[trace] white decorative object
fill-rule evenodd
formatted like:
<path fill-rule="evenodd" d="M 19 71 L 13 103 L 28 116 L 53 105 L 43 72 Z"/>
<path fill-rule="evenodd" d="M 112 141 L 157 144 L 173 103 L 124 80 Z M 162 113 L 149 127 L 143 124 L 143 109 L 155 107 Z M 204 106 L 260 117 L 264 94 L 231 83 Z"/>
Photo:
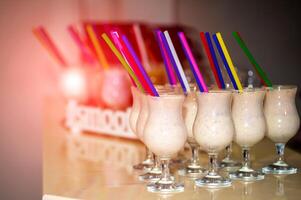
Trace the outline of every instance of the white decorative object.
<path fill-rule="evenodd" d="M 79 105 L 76 101 L 70 100 L 67 105 L 66 110 L 66 126 L 70 129 L 72 134 L 77 135 L 84 131 L 89 131 L 101 134 L 113 135 L 114 136 L 129 138 L 133 139 L 137 139 L 136 135 L 131 131 L 129 124 L 129 120 L 128 120 L 130 112 L 130 107 L 125 111 L 115 111 L 108 109 L 103 109 L 95 107 L 91 107 L 82 105 Z"/>

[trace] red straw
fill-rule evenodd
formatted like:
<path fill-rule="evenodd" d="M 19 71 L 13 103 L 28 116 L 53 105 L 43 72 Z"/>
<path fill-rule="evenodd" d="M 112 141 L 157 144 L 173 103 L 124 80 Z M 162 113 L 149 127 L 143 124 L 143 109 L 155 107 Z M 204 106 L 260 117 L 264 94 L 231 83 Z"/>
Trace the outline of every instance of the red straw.
<path fill-rule="evenodd" d="M 214 62 L 210 51 L 209 46 L 206 40 L 206 38 L 204 32 L 201 32 L 200 34 L 201 40 L 205 49 L 210 65 L 211 69 L 213 73 L 217 84 L 220 89 L 222 89 L 222 85 L 219 79 L 216 69 L 214 65 Z"/>
<path fill-rule="evenodd" d="M 58 49 L 52 40 L 49 35 L 44 28 L 45 27 L 40 26 L 39 27 L 33 30 L 33 31 L 35 34 L 39 34 L 45 43 L 48 47 L 49 49 L 55 56 L 58 60 L 62 66 L 66 67 L 67 65 L 67 64 L 61 53 L 60 53 Z"/>
<path fill-rule="evenodd" d="M 119 34 L 118 33 L 114 31 L 115 32 L 111 32 L 111 35 L 114 41 L 130 66 L 134 72 L 141 83 L 143 87 L 147 93 L 154 96 L 154 94 L 147 82 L 143 76 L 142 72 L 139 69 L 139 68 L 130 52 L 129 51 L 126 47 L 123 41 L 119 38 Z"/>
<path fill-rule="evenodd" d="M 67 28 L 70 34 L 74 41 L 77 45 L 81 51 L 82 54 L 85 60 L 90 63 L 93 63 L 94 59 L 95 60 L 91 51 L 86 44 L 82 39 L 79 34 L 75 27 L 71 25 L 69 25 L 68 28 Z"/>

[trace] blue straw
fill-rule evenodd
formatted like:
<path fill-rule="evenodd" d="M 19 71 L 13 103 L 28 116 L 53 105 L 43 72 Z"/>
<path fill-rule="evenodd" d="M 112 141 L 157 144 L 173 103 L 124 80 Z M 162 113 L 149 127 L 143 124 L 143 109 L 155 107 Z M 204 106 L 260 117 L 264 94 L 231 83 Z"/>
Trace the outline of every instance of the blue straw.
<path fill-rule="evenodd" d="M 122 39 L 129 51 L 133 57 L 135 61 L 138 66 L 140 71 L 145 79 L 147 83 L 150 87 L 152 91 L 155 96 L 159 96 L 159 95 L 153 84 L 150 79 L 143 66 L 134 50 L 130 43 L 125 35 L 122 35 Z"/>
<path fill-rule="evenodd" d="M 178 69 L 175 61 L 171 51 L 169 47 L 168 43 L 163 33 L 160 30 L 160 37 L 161 37 L 165 48 L 168 54 L 175 71 L 177 75 L 179 81 L 184 92 L 185 93 L 187 93 L 187 90 L 183 81 L 181 77 L 180 73 Z"/>
<path fill-rule="evenodd" d="M 235 80 L 232 74 L 229 66 L 227 62 L 224 54 L 222 50 L 221 45 L 220 45 L 216 36 L 216 34 L 213 34 L 213 39 L 215 43 L 219 53 L 226 69 L 230 79 L 231 79 L 232 84 L 234 88 L 234 89 L 238 90 L 238 88 L 236 84 Z"/>
<path fill-rule="evenodd" d="M 210 33 L 208 32 L 206 32 L 205 35 L 207 41 L 211 54 L 212 60 L 213 58 L 214 65 L 218 75 L 219 79 L 221 83 L 222 89 L 225 89 L 226 88 L 225 85 L 222 74 L 220 67 L 218 63 L 218 62 L 214 49 L 210 36 Z"/>

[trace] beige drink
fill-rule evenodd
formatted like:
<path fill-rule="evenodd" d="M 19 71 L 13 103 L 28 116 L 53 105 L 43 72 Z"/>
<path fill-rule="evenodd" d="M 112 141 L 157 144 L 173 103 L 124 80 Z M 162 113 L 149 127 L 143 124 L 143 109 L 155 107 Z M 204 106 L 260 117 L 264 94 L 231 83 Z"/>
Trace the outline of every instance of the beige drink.
<path fill-rule="evenodd" d="M 205 170 L 201 167 L 199 159 L 199 145 L 196 141 L 194 137 L 193 130 L 193 126 L 197 112 L 198 104 L 197 106 L 196 92 L 196 88 L 195 86 L 191 86 L 191 92 L 188 93 L 185 98 L 183 105 L 183 116 L 187 131 L 188 134 L 187 141 L 190 146 L 192 155 L 188 162 L 187 162 L 186 166 L 178 171 L 179 175 L 183 176 L 192 177 L 197 177 L 201 176 L 204 172 Z"/>
<path fill-rule="evenodd" d="M 140 92 L 137 88 L 132 87 L 131 90 L 132 90 L 133 102 L 133 106 L 130 114 L 129 119 L 130 126 L 132 130 L 137 136 L 141 141 L 141 135 L 139 134 L 143 134 L 143 131 L 148 112 L 148 109 L 147 104 L 143 104 L 143 101 L 142 101 L 145 96 L 144 94 Z M 152 169 L 154 162 L 154 160 L 152 152 L 151 153 L 147 147 L 146 148 L 146 156 L 145 160 L 140 163 L 133 166 L 134 169 L 140 170 L 144 170 L 148 171 Z"/>
<path fill-rule="evenodd" d="M 176 94 L 172 92 L 161 94 L 160 93 L 160 97 L 156 97 L 148 96 L 149 111 L 149 116 L 146 125 L 144 135 L 144 141 L 151 151 L 155 153 L 161 160 L 162 172 L 161 178 L 158 182 L 150 184 L 147 187 L 148 191 L 153 192 L 165 193 L 180 192 L 184 191 L 184 185 L 175 183 L 171 177 L 169 171 L 169 161 L 173 155 L 178 153 L 183 147 L 186 141 L 187 137 L 187 131 L 183 120 L 182 111 L 182 107 L 184 99 L 184 95 Z"/>
<path fill-rule="evenodd" d="M 175 94 L 172 95 L 168 94 L 163 94 L 158 98 L 149 96 L 148 99 L 149 107 L 151 111 L 145 130 L 144 139 L 145 144 L 157 155 L 161 157 L 170 157 L 180 151 L 184 145 L 186 141 L 187 137 L 187 132 L 182 116 L 182 105 L 184 100 L 184 96 Z"/>
<path fill-rule="evenodd" d="M 265 120 L 263 112 L 263 103 L 265 92 L 263 89 L 248 89 L 248 88 L 240 92 L 237 91 L 233 92 L 232 117 L 234 122 L 235 132 L 234 141 L 242 147 L 243 163 L 242 167 L 238 171 L 229 173 L 230 178 L 235 180 L 250 181 L 260 180 L 264 179 L 264 174 L 261 172 L 253 170 L 251 167 L 249 152 L 250 147 L 259 142 L 263 139 L 266 129 Z"/>
<path fill-rule="evenodd" d="M 140 112 L 140 94 L 137 88 L 135 87 L 131 87 L 132 94 L 133 98 L 133 104 L 130 115 L 129 116 L 129 122 L 131 130 L 138 136 L 137 132 L 136 131 L 136 126 L 138 118 L 138 116 Z"/>
<path fill-rule="evenodd" d="M 194 92 L 190 92 L 186 97 L 183 104 L 183 116 L 184 120 L 187 130 L 188 137 L 187 140 L 194 143 L 196 142 L 194 138 L 193 131 L 193 126 L 194 122 L 197 112 L 197 108 L 196 93 Z"/>
<path fill-rule="evenodd" d="M 218 152 L 224 149 L 228 145 L 232 142 L 234 131 L 233 122 L 232 122 L 230 105 L 231 106 L 231 91 L 220 91 L 211 91 L 208 93 L 199 93 L 197 97 L 198 103 L 198 111 L 195 122 L 194 127 L 194 135 L 197 142 L 198 142 L 202 149 L 208 152 Z"/>
<path fill-rule="evenodd" d="M 267 137 L 275 143 L 276 147 L 276 151 L 278 155 L 278 159 L 272 164 L 267 166 L 262 169 L 264 173 L 281 174 L 293 174 L 297 172 L 297 168 L 289 166 L 284 160 L 284 155 L 285 143 L 296 134 L 299 128 L 300 124 L 300 119 L 296 107 L 295 102 L 295 98 L 297 90 L 297 86 L 275 86 L 272 88 L 268 88 L 266 94 L 266 99 L 264 105 L 264 112 L 266 120 L 267 126 Z"/>
<path fill-rule="evenodd" d="M 218 90 L 216 91 L 210 91 L 207 93 L 198 93 L 197 96 L 198 109 L 197 114 L 193 128 L 194 134 L 196 140 L 203 150 L 207 151 L 209 155 L 209 170 L 208 174 L 204 177 L 195 181 L 196 185 L 200 187 L 226 187 L 231 186 L 231 180 L 221 177 L 217 172 L 217 154 L 232 142 L 234 131 L 233 123 L 231 116 L 231 91 L 226 91 Z"/>
<path fill-rule="evenodd" d="M 291 87 L 281 86 L 276 88 L 267 90 L 266 98 L 264 106 L 264 113 L 266 118 L 267 126 L 267 137 L 271 139 L 274 143 L 285 143 L 296 134 L 298 130 L 300 125 L 300 121 L 295 104 L 295 96 L 297 91 L 297 87 Z"/>
<path fill-rule="evenodd" d="M 242 147 L 251 147 L 255 144 L 262 140 L 264 136 L 266 128 L 264 115 L 263 112 L 263 102 L 265 94 L 265 91 L 261 89 L 246 89 L 241 93 L 235 92 L 233 93 L 232 116 L 234 124 L 235 129 L 234 140 L 236 143 Z"/>
<path fill-rule="evenodd" d="M 147 95 L 145 94 L 141 94 L 140 97 L 140 107 L 141 105 L 139 116 L 138 114 L 138 118 L 136 126 L 136 130 L 138 137 L 141 141 L 143 141 L 143 137 L 145 125 L 148 117 L 149 111 L 147 100 Z"/>

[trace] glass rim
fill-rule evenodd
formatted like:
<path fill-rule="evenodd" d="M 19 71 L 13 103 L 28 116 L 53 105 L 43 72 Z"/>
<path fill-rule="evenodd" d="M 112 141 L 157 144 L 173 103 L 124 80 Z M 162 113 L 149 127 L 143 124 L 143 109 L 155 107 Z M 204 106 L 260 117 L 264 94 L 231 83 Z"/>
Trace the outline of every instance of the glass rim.
<path fill-rule="evenodd" d="M 235 90 L 235 89 L 231 91 L 235 94 L 239 94 L 248 93 L 265 92 L 265 88 L 261 87 L 256 87 L 252 88 L 244 87 L 241 93 L 239 90 Z"/>
<path fill-rule="evenodd" d="M 159 92 L 159 96 L 154 96 L 147 94 L 147 97 L 153 99 L 158 99 L 162 98 L 167 99 L 184 98 L 184 94 L 172 92 L 170 93 L 166 93 L 160 94 Z"/>
<path fill-rule="evenodd" d="M 264 89 L 269 90 L 278 90 L 276 91 L 285 90 L 296 89 L 299 87 L 296 85 L 274 85 L 271 87 L 263 87 Z"/>
<path fill-rule="evenodd" d="M 216 94 L 227 93 L 231 94 L 233 92 L 231 90 L 227 90 L 219 89 L 221 90 L 217 89 L 213 89 L 215 90 L 208 90 L 208 92 L 206 92 L 196 91 L 197 96 L 198 95 L 209 94 Z"/>

